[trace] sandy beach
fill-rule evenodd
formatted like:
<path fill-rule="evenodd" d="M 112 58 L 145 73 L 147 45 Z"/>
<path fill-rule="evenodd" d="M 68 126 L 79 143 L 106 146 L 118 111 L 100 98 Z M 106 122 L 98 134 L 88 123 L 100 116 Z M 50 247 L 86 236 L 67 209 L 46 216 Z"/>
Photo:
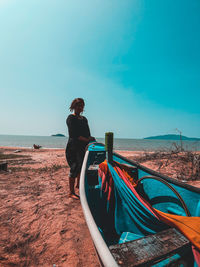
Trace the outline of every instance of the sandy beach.
<path fill-rule="evenodd" d="M 41 149 L 37 150 L 22 148 L 0 147 L 0 162 L 4 161 L 8 162 L 8 172 L 0 171 L 0 230 L 1 234 L 0 241 L 0 266 L 80 266 L 99 266 L 93 245 L 84 218 L 79 200 L 68 198 L 68 177 L 69 169 L 65 160 L 65 156 L 64 149 Z M 127 151 L 117 151 L 121 154 L 130 158 L 140 158 L 143 152 Z M 153 169 L 158 170 L 158 165 L 152 160 L 147 160 L 144 165 Z M 200 180 L 187 182 L 191 184 L 200 187 Z"/>
<path fill-rule="evenodd" d="M 0 266 L 54 266 L 88 266 L 98 266 L 98 263 L 90 236 L 89 232 L 86 225 L 79 200 L 74 200 L 67 197 L 68 193 L 68 175 L 69 169 L 66 163 L 63 149 L 51 150 L 53 149 L 38 150 L 15 148 L 1 149 L 6 154 L 11 154 L 15 151 L 16 158 L 7 159 L 8 165 L 8 172 L 1 172 L 0 175 L 0 230 L 1 234 L 0 241 Z"/>

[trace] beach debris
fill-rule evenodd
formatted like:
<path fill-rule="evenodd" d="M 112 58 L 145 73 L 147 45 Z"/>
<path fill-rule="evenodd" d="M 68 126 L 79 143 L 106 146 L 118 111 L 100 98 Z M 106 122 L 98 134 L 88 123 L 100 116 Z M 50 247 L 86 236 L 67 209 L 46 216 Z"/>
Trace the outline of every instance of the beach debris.
<path fill-rule="evenodd" d="M 33 143 L 33 148 L 36 149 L 40 149 L 42 146 L 34 144 Z"/>
<path fill-rule="evenodd" d="M 23 210 L 20 209 L 16 211 L 19 213 L 23 213 Z"/>
<path fill-rule="evenodd" d="M 134 157 L 133 159 L 138 161 L 141 165 L 145 163 L 150 162 L 155 165 L 156 169 L 156 171 L 162 172 L 163 174 L 171 176 L 176 179 L 183 181 L 195 180 L 199 180 L 200 178 L 200 156 L 199 152 L 189 151 L 182 151 L 181 153 L 179 147 L 178 149 L 169 151 L 157 151 L 148 153 L 148 152 L 144 153 L 136 159 Z"/>
<path fill-rule="evenodd" d="M 13 151 L 13 153 L 20 153 L 22 151 L 20 150 L 17 150 Z"/>
<path fill-rule="evenodd" d="M 63 234 L 67 232 L 67 229 L 64 229 L 60 231 L 60 234 Z"/>

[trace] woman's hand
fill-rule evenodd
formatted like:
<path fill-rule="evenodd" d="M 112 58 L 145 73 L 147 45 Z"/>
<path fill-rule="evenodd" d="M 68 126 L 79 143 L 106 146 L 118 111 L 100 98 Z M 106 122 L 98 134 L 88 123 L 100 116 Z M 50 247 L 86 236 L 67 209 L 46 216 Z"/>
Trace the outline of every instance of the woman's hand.
<path fill-rule="evenodd" d="M 89 139 L 89 141 L 95 141 L 95 138 L 91 136 L 87 139 Z"/>
<path fill-rule="evenodd" d="M 77 138 L 81 141 L 88 143 L 91 141 L 95 141 L 95 138 L 91 136 L 88 138 L 81 136 L 80 136 Z"/>

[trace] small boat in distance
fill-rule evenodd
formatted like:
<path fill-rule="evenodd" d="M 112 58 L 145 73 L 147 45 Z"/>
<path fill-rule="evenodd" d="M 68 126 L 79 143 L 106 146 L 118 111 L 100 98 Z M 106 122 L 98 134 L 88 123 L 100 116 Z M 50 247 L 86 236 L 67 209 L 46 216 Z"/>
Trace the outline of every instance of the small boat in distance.
<path fill-rule="evenodd" d="M 113 162 L 105 161 L 107 154 L 104 144 L 95 142 L 88 145 L 81 171 L 80 188 L 80 199 L 86 222 L 88 226 L 101 266 L 111 267 L 119 266 L 198 266 L 199 262 L 200 232 L 198 232 L 194 242 L 190 236 L 195 232 L 197 228 L 200 230 L 200 189 L 168 177 L 145 167 L 116 153 L 112 153 Z"/>
<path fill-rule="evenodd" d="M 33 143 L 33 148 L 36 149 L 40 149 L 42 146 L 34 144 Z"/>

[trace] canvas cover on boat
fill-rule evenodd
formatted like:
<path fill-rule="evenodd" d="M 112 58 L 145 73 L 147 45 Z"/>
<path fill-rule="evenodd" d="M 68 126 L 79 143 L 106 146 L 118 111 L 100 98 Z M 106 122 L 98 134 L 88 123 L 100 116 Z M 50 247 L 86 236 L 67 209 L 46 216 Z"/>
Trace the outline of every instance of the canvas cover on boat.
<path fill-rule="evenodd" d="M 144 199 L 138 194 L 135 188 L 138 182 L 133 179 L 127 166 L 114 162 L 112 165 L 105 161 L 99 165 L 99 177 L 102 191 L 107 201 L 106 205 L 107 215 L 110 222 L 114 224 L 117 234 L 120 235 L 124 232 L 130 232 L 142 237 L 146 235 L 156 233 L 169 227 L 170 226 L 174 227 L 187 237 L 193 245 L 193 253 L 197 264 L 200 266 L 200 217 L 190 217 L 174 215 L 162 212 L 155 209 Z"/>

